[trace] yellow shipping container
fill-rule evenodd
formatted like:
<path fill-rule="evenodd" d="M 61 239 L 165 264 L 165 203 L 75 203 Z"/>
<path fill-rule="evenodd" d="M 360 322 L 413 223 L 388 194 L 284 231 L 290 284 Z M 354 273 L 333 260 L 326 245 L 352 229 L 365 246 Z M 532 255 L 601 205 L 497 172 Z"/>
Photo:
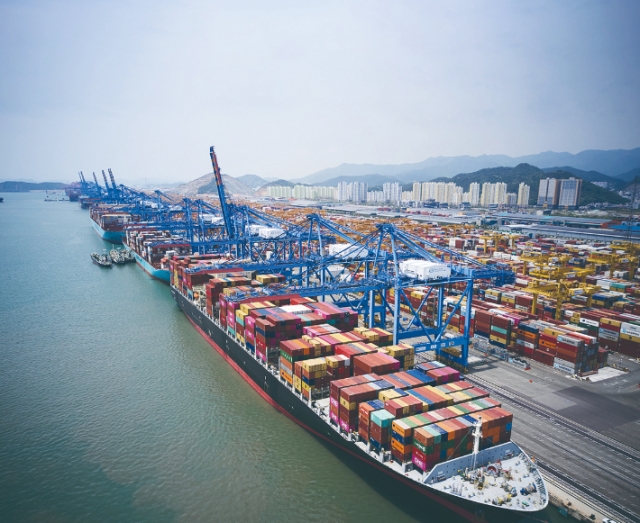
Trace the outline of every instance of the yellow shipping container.
<path fill-rule="evenodd" d="M 383 401 L 387 401 L 398 398 L 402 397 L 400 393 L 393 389 L 387 389 L 389 390 L 384 390 L 379 392 L 378 397 L 379 400 Z"/>

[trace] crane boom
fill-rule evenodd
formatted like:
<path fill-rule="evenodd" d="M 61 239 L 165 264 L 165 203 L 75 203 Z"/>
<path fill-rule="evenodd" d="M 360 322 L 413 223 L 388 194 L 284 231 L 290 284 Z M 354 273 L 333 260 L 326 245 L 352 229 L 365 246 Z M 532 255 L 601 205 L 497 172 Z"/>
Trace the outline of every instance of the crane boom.
<path fill-rule="evenodd" d="M 108 171 L 113 189 L 115 190 L 113 191 L 117 190 L 117 186 L 116 185 L 114 176 L 111 169 L 109 167 Z"/>
<path fill-rule="evenodd" d="M 95 172 L 93 172 L 93 176 L 96 187 L 99 192 L 100 192 L 100 186 L 97 179 Z"/>
<path fill-rule="evenodd" d="M 102 170 L 102 174 L 104 179 L 104 182 L 107 192 L 111 191 L 107 181 L 106 175 L 104 170 Z"/>
<path fill-rule="evenodd" d="M 217 159 L 214 149 L 214 146 L 210 146 L 210 155 L 217 188 L 226 231 L 229 239 L 235 239 L 235 233 L 231 219 L 230 212 L 230 206 L 228 202 Z"/>

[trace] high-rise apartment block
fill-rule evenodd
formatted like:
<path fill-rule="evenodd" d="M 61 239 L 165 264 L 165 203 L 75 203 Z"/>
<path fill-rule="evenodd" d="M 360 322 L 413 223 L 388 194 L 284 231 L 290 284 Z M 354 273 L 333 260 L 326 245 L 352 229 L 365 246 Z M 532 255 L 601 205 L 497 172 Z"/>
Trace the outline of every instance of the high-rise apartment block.
<path fill-rule="evenodd" d="M 517 206 L 522 207 L 528 207 L 529 203 L 530 191 L 530 186 L 522 182 L 519 185 L 517 197 Z"/>
<path fill-rule="evenodd" d="M 539 205 L 549 207 L 555 207 L 558 205 L 560 184 L 559 180 L 552 178 L 540 179 L 537 203 Z"/>
<path fill-rule="evenodd" d="M 558 202 L 558 206 L 561 208 L 569 208 L 574 209 L 578 207 L 580 202 L 582 183 L 582 179 L 571 178 L 560 180 L 560 188 Z"/>
<path fill-rule="evenodd" d="M 402 187 L 400 183 L 396 182 L 389 182 L 383 184 L 383 189 L 384 197 L 385 201 L 393 202 L 397 202 L 401 201 L 402 197 Z"/>
<path fill-rule="evenodd" d="M 491 205 L 507 205 L 507 184 L 501 182 L 493 183 L 485 182 L 482 186 L 482 191 L 480 197 L 480 206 L 484 206 L 487 207 Z"/>
<path fill-rule="evenodd" d="M 471 182 L 469 189 L 469 203 L 473 206 L 478 206 L 480 202 L 480 185 L 476 182 Z"/>
<path fill-rule="evenodd" d="M 412 196 L 412 200 L 417 202 L 422 200 L 422 184 L 419 182 L 414 182 L 413 185 Z"/>

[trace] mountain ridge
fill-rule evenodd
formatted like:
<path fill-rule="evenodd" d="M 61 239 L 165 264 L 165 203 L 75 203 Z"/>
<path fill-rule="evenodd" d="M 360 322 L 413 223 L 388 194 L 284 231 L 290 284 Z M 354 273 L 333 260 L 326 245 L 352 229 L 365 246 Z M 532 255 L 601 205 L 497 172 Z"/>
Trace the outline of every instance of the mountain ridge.
<path fill-rule="evenodd" d="M 422 181 L 429 181 L 437 177 L 445 176 L 449 177 L 460 173 L 473 172 L 481 169 L 501 166 L 514 167 L 522 163 L 534 164 L 542 168 L 549 168 L 561 165 L 588 171 L 596 171 L 611 177 L 615 177 L 640 166 L 640 147 L 632 149 L 602 150 L 587 150 L 574 154 L 566 152 L 559 153 L 551 151 L 516 157 L 504 155 L 482 155 L 474 157 L 469 155 L 449 157 L 432 157 L 417 163 L 389 164 L 385 165 L 369 164 L 355 164 L 343 163 L 338 166 L 321 170 L 312 174 L 291 180 L 292 183 L 304 183 L 320 185 L 324 182 L 333 178 L 347 176 L 366 176 L 374 174 L 397 177 L 399 182 Z"/>

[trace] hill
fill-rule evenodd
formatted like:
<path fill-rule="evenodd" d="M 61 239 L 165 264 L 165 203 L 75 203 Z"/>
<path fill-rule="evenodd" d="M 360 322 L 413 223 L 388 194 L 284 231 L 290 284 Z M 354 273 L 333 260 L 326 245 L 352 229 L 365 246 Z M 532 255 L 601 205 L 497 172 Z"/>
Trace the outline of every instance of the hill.
<path fill-rule="evenodd" d="M 636 176 L 640 177 L 640 167 L 635 168 L 629 171 L 621 174 L 616 177 L 617 178 L 624 181 L 626 185 L 634 180 Z"/>
<path fill-rule="evenodd" d="M 228 175 L 223 174 L 222 177 L 226 192 L 230 195 L 252 197 L 256 195 L 254 189 L 239 181 L 239 180 Z M 217 197 L 218 191 L 215 181 L 212 179 L 208 184 L 201 186 L 198 190 L 198 194 L 211 194 Z"/>
<path fill-rule="evenodd" d="M 34 190 L 60 190 L 68 187 L 68 184 L 56 182 L 49 182 L 35 183 L 12 181 L 6 181 L 4 182 L 0 182 L 0 192 L 28 192 Z"/>
<path fill-rule="evenodd" d="M 235 178 L 240 182 L 249 187 L 255 190 L 269 182 L 261 177 L 257 175 L 251 174 L 247 174 L 242 176 Z"/>
<path fill-rule="evenodd" d="M 263 189 L 273 186 L 288 186 L 293 187 L 295 184 L 290 181 L 282 179 L 279 179 L 265 184 L 260 188 Z"/>
<path fill-rule="evenodd" d="M 382 165 L 370 164 L 350 164 L 344 163 L 336 167 L 324 169 L 312 174 L 292 181 L 296 183 L 323 184 L 334 178 L 341 177 L 367 176 L 374 174 L 399 178 L 400 182 L 427 181 L 439 177 L 448 177 L 461 173 L 474 172 L 483 169 L 503 166 L 514 167 L 522 163 L 532 164 L 545 168 L 553 168 L 557 166 L 567 166 L 585 171 L 596 171 L 608 176 L 616 176 L 640 166 L 640 147 L 629 150 L 587 150 L 576 154 L 549 152 L 517 157 L 512 157 L 505 155 L 457 156 L 453 157 L 434 157 L 415 163 Z"/>
<path fill-rule="evenodd" d="M 561 179 L 576 177 L 573 173 L 562 170 L 547 172 L 537 167 L 527 164 L 521 164 L 514 167 L 502 167 L 483 169 L 476 172 L 459 174 L 451 178 L 439 178 L 433 181 L 453 182 L 463 187 L 466 192 L 472 182 L 477 182 L 481 185 L 487 183 L 506 182 L 508 192 L 518 193 L 519 184 L 523 182 L 530 186 L 530 192 L 529 205 L 535 205 L 537 201 L 537 193 L 540 180 L 549 177 Z M 580 203 L 581 206 L 596 202 L 618 204 L 628 201 L 616 193 L 599 187 L 588 181 L 583 179 L 583 184 Z"/>
<path fill-rule="evenodd" d="M 217 188 L 214 179 L 214 173 L 208 173 L 186 184 L 182 184 L 172 189 L 172 192 L 186 196 L 192 197 L 201 194 L 212 194 L 217 196 Z M 229 195 L 246 196 L 255 196 L 255 190 L 243 184 L 236 179 L 228 175 L 223 174 L 222 177 L 226 190 Z"/>

